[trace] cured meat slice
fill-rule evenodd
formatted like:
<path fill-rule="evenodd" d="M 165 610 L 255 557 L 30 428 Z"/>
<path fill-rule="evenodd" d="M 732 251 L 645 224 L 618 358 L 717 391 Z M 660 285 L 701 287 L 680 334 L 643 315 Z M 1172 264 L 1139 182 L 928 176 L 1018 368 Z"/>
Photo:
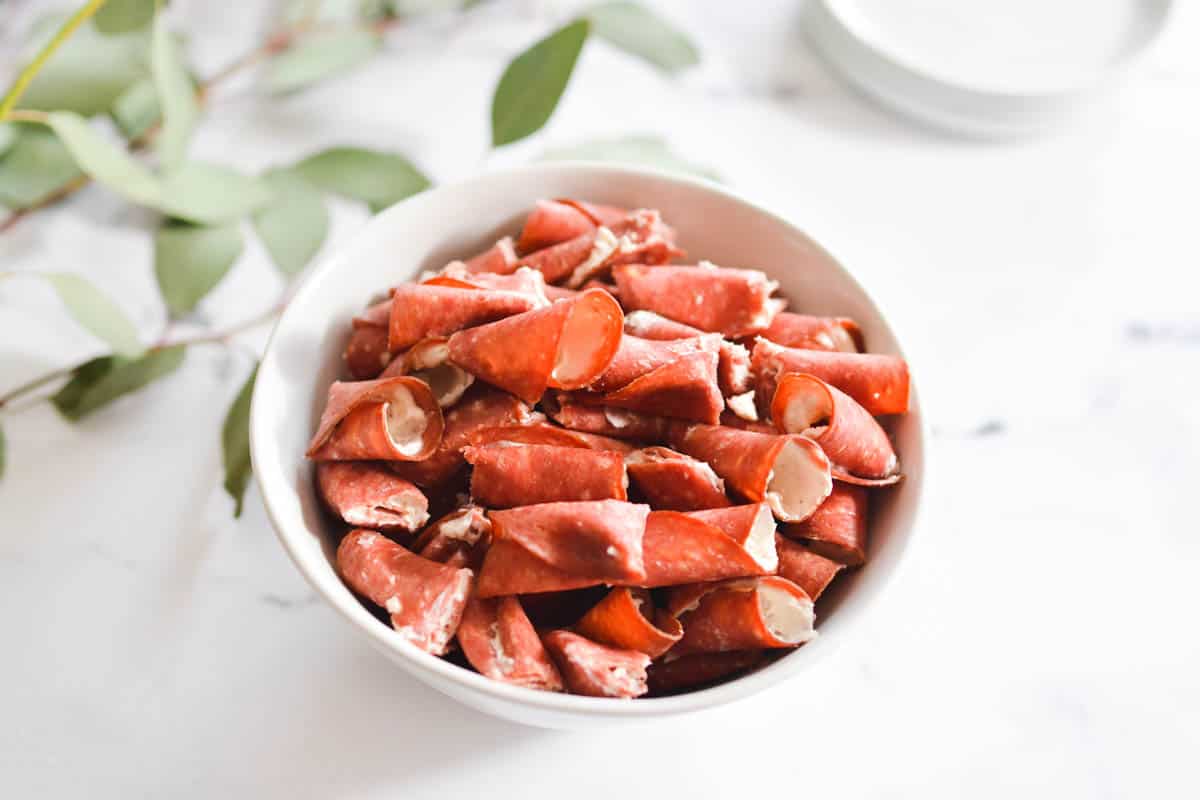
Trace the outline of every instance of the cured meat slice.
<path fill-rule="evenodd" d="M 849 566 L 859 566 L 866 562 L 867 530 L 867 491 L 861 487 L 836 483 L 831 494 L 809 519 L 798 524 L 789 524 L 781 527 L 781 532 L 788 537 L 806 542 L 812 551 Z"/>
<path fill-rule="evenodd" d="M 630 310 L 650 310 L 668 318 L 710 332 L 719 332 L 733 339 L 766 329 L 782 306 L 784 302 L 770 297 L 778 285 L 760 271 L 719 267 L 703 262 L 696 266 L 674 266 L 652 267 L 634 264 L 615 267 L 613 271 L 623 306 Z"/>
<path fill-rule="evenodd" d="M 563 501 L 602 500 L 606 499 L 627 500 L 624 456 L 618 452 L 537 444 L 515 445 L 510 442 L 497 442 L 488 445 L 465 448 L 464 457 L 473 467 L 471 478 L 471 495 L 475 501 L 489 508 L 507 508 Z"/>
<path fill-rule="evenodd" d="M 527 425 L 505 425 L 481 429 L 472 436 L 471 442 L 475 447 L 497 442 L 507 442 L 517 444 L 544 445 L 553 445 L 561 447 L 576 447 L 594 450 L 611 451 L 623 454 L 633 453 L 637 448 L 628 442 L 609 437 L 566 429 L 550 423 L 546 422 Z"/>
<path fill-rule="evenodd" d="M 532 411 L 529 405 L 506 393 L 484 385 L 476 385 L 471 388 L 457 405 L 447 411 L 445 418 L 445 433 L 435 451 L 424 460 L 410 463 L 389 465 L 398 474 L 424 488 L 441 486 L 466 465 L 461 450 L 470 444 L 472 435 L 478 430 L 499 425 L 520 425 L 543 421 L 545 417 Z"/>
<path fill-rule="evenodd" d="M 636 451 L 626 456 L 626 469 L 630 478 L 653 509 L 660 510 L 687 511 L 711 508 L 727 507 L 731 504 L 725 493 L 724 483 L 707 463 L 663 447 L 655 446 Z"/>
<path fill-rule="evenodd" d="M 669 340 L 688 339 L 705 334 L 701 329 L 668 319 L 652 311 L 635 310 L 625 316 L 624 330 L 628 335 L 653 340 Z M 750 387 L 750 353 L 743 345 L 720 338 L 719 346 L 718 380 L 723 394 L 728 397 L 745 393 Z"/>
<path fill-rule="evenodd" d="M 683 637 L 667 655 L 668 659 L 689 654 L 794 647 L 810 640 L 816 636 L 814 626 L 815 616 L 812 600 L 795 584 L 777 575 L 728 581 L 708 585 L 692 607 L 681 611 L 679 616 L 684 629 Z"/>
<path fill-rule="evenodd" d="M 336 559 L 339 572 L 354 591 L 387 610 L 393 627 L 404 639 L 419 648 L 434 655 L 444 654 L 459 625 L 471 587 L 472 571 L 435 563 L 410 552 L 398 544 L 373 531 L 356 529 L 346 535 L 338 547 Z"/>
<path fill-rule="evenodd" d="M 580 290 L 573 289 L 551 285 L 546 285 L 544 289 L 544 293 L 551 302 L 554 302 L 563 299 L 569 299 L 577 295 Z"/>
<path fill-rule="evenodd" d="M 547 691 L 563 691 L 562 678 L 517 598 L 511 596 L 491 599 L 474 598 L 468 603 L 457 632 L 458 641 L 469 663 L 481 674 L 493 679 L 532 689 Z"/>
<path fill-rule="evenodd" d="M 493 542 L 485 558 L 477 588 L 480 597 L 555 591 L 603 583 L 636 583 L 646 578 L 641 546 L 649 507 L 615 500 L 577 502 L 555 502 L 490 512 Z"/>
<path fill-rule="evenodd" d="M 378 376 L 391 359 L 392 354 L 388 347 L 388 326 L 391 307 L 390 299 L 372 305 L 352 320 L 352 333 L 343 356 L 350 374 L 355 380 L 366 380 Z"/>
<path fill-rule="evenodd" d="M 429 519 L 427 498 L 417 487 L 377 464 L 369 462 L 319 462 L 316 467 L 316 478 L 319 491 L 327 506 L 347 523 L 356 527 L 368 527 L 376 530 L 410 532 L 418 530 Z"/>
<path fill-rule="evenodd" d="M 692 352 L 637 378 L 624 386 L 599 398 L 599 402 L 610 408 L 621 408 L 651 415 L 703 422 L 713 424 L 718 422 L 725 404 L 717 382 L 718 355 L 714 352 Z"/>
<path fill-rule="evenodd" d="M 776 549 L 779 561 L 777 574 L 796 584 L 815 602 L 845 565 L 829 559 L 794 541 L 776 533 Z"/>
<path fill-rule="evenodd" d="M 517 246 L 522 253 L 527 253 L 560 243 L 592 230 L 600 225 L 613 225 L 628 215 L 626 210 L 610 206 L 598 205 L 568 200 L 539 200 L 525 221 Z"/>
<path fill-rule="evenodd" d="M 622 409 L 606 408 L 581 402 L 578 396 L 560 392 L 551 402 L 546 402 L 547 411 L 556 422 L 568 429 L 622 439 L 637 440 L 657 440 L 663 437 L 670 421 L 664 418 L 642 414 Z"/>
<path fill-rule="evenodd" d="M 832 482 L 828 458 L 814 442 L 801 436 L 765 434 L 723 426 L 701 425 L 674 425 L 669 434 L 674 448 L 705 462 L 733 489 L 747 499 L 756 502 L 767 501 L 777 519 L 784 521 L 800 521 L 811 515 L 830 493 Z"/>
<path fill-rule="evenodd" d="M 540 306 L 547 305 L 550 301 L 546 295 L 546 285 L 540 272 L 524 266 L 506 274 L 488 272 L 476 273 L 469 272 L 463 262 L 457 261 L 449 264 L 439 272 L 428 276 L 421 280 L 422 285 L 436 285 L 460 288 L 469 288 L 516 292 L 534 297 Z"/>
<path fill-rule="evenodd" d="M 774 425 L 768 421 L 763 421 L 748 419 L 729 410 L 727 410 L 721 414 L 720 425 L 737 429 L 773 435 L 780 433 Z"/>
<path fill-rule="evenodd" d="M 530 403 L 536 403 L 548 387 L 575 389 L 588 385 L 607 369 L 619 345 L 623 317 L 619 306 L 611 296 L 600 290 L 588 290 L 568 300 L 454 334 L 449 341 L 451 360 L 478 378 L 511 392 Z"/>
<path fill-rule="evenodd" d="M 648 587 L 671 586 L 721 580 L 731 578 L 771 574 L 776 570 L 778 563 L 774 545 L 775 525 L 770 509 L 764 503 L 687 513 L 668 511 L 653 511 L 647 518 L 643 543 L 643 556 L 646 578 L 637 585 Z"/>
<path fill-rule="evenodd" d="M 769 327 L 759 335 L 781 346 L 803 349 L 848 352 L 860 352 L 864 350 L 862 333 L 856 322 L 846 317 L 828 317 L 799 314 L 785 311 L 777 314 Z"/>
<path fill-rule="evenodd" d="M 473 273 L 497 273 L 504 274 L 512 272 L 517 267 L 518 259 L 511 237 L 503 237 L 487 250 L 471 258 L 467 259 L 464 265 L 467 271 Z"/>
<path fill-rule="evenodd" d="M 906 361 L 896 356 L 877 354 L 832 352 L 782 347 L 759 337 L 752 351 L 752 371 L 760 404 L 770 405 L 780 376 L 790 373 L 811 374 L 847 394 L 872 415 L 902 413 L 907 411 L 909 399 L 909 375 Z"/>
<path fill-rule="evenodd" d="M 480 507 L 466 506 L 450 512 L 425 528 L 412 544 L 412 550 L 421 556 L 430 560 L 454 566 L 467 566 L 477 570 L 490 537 L 491 524 Z"/>
<path fill-rule="evenodd" d="M 600 697 L 629 698 L 638 697 L 646 692 L 646 671 L 651 659 L 643 653 L 633 650 L 618 649 L 595 643 L 577 634 L 562 629 L 548 632 L 543 638 L 544 644 L 559 668 L 567 688 L 573 694 Z"/>
<path fill-rule="evenodd" d="M 568 287 L 578 288 L 616 264 L 638 263 L 662 264 L 683 252 L 673 246 L 674 232 L 663 224 L 657 211 L 641 209 L 629 213 L 621 220 L 584 231 L 572 238 L 531 253 L 523 258 L 521 263 L 541 271 L 548 283 L 565 282 Z"/>
<path fill-rule="evenodd" d="M 393 291 L 389 330 L 389 349 L 395 352 L 408 348 L 425 338 L 448 335 L 473 326 L 484 324 L 529 311 L 543 305 L 537 297 L 519 292 L 425 283 L 421 284 L 403 284 Z"/>
<path fill-rule="evenodd" d="M 367 381 L 333 383 L 328 390 L 328 399 L 316 432 L 305 455 L 316 461 L 351 460 L 370 460 L 417 461 L 428 457 L 438 445 L 443 435 L 443 419 L 440 409 L 427 384 L 413 377 L 397 377 Z"/>
<path fill-rule="evenodd" d="M 747 650 L 710 653 L 698 653 L 669 660 L 655 661 L 648 670 L 648 687 L 652 694 L 667 694 L 700 687 L 751 669 L 765 661 L 765 653 L 761 650 Z"/>
<path fill-rule="evenodd" d="M 588 388 L 591 392 L 604 393 L 620 389 L 635 380 L 673 363 L 685 356 L 705 352 L 717 352 L 721 340 L 718 334 L 705 334 L 673 340 L 653 340 L 626 334 L 621 339 L 618 349 L 608 367 Z"/>
<path fill-rule="evenodd" d="M 449 350 L 446 338 L 438 337 L 423 340 L 392 360 L 380 377 L 410 375 L 428 384 L 439 406 L 444 409 L 455 405 L 474 381 L 475 377 L 448 361 Z"/>
<path fill-rule="evenodd" d="M 875 483 L 893 483 L 900 478 L 896 455 L 885 431 L 871 415 L 849 396 L 812 375 L 789 373 L 780 377 L 771 408 L 771 416 L 775 426 L 784 432 L 800 434 L 817 442 L 829 457 L 835 478 L 870 479 Z"/>
<path fill-rule="evenodd" d="M 676 617 L 661 612 L 656 615 L 649 592 L 644 589 L 617 587 L 583 616 L 575 626 L 577 633 L 596 642 L 618 648 L 641 652 L 652 658 L 660 656 L 679 640 L 683 631 Z"/>

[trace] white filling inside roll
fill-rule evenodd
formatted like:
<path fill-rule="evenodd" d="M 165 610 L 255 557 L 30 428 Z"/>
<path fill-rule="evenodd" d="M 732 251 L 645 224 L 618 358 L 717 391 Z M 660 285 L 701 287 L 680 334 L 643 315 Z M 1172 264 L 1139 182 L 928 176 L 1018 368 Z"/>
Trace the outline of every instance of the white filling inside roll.
<path fill-rule="evenodd" d="M 423 449 L 423 436 L 428 423 L 425 411 L 417 404 L 410 391 L 398 386 L 393 392 L 386 406 L 386 421 L 388 434 L 392 442 L 401 453 L 407 456 L 415 455 Z"/>
<path fill-rule="evenodd" d="M 787 406 L 784 410 L 782 421 L 784 431 L 788 433 L 798 433 L 815 438 L 824 430 L 825 426 L 831 418 L 834 412 L 830 395 L 815 382 L 804 379 L 805 390 L 791 392 Z"/>
<path fill-rule="evenodd" d="M 786 590 L 765 583 L 758 588 L 757 595 L 761 616 L 769 632 L 777 639 L 788 644 L 799 644 L 814 638 L 816 634 L 814 627 L 815 615 L 812 602 Z"/>
<path fill-rule="evenodd" d="M 765 498 L 777 518 L 786 521 L 799 521 L 808 517 L 832 491 L 832 479 L 828 467 L 821 469 L 818 461 L 795 440 L 789 440 L 780 450 L 768 478 L 765 494 Z"/>
<path fill-rule="evenodd" d="M 751 557 L 765 570 L 773 573 L 778 567 L 778 557 L 775 544 L 776 524 L 770 507 L 766 504 L 760 504 L 758 513 L 752 526 L 750 534 L 743 547 Z"/>

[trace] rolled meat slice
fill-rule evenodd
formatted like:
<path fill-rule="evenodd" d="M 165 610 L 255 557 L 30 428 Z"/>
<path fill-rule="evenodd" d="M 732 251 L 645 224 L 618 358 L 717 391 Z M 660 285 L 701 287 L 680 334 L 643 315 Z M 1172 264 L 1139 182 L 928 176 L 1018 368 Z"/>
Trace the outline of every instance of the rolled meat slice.
<path fill-rule="evenodd" d="M 693 512 L 653 511 L 647 518 L 643 543 L 643 556 L 646 578 L 636 585 L 647 587 L 674 586 L 775 573 L 778 564 L 774 541 L 775 523 L 767 504 L 752 504 L 730 508 Z"/>
<path fill-rule="evenodd" d="M 583 232 L 572 238 L 526 255 L 520 263 L 541 271 L 548 283 L 564 282 L 570 288 L 580 288 L 591 279 L 608 271 L 613 265 L 632 263 L 661 264 L 683 253 L 673 245 L 674 232 L 663 224 L 657 210 L 637 209 L 610 226 L 604 225 Z"/>
<path fill-rule="evenodd" d="M 856 322 L 846 317 L 828 317 L 799 314 L 785 311 L 777 314 L 769 327 L 759 335 L 781 346 L 804 349 L 848 352 L 860 352 L 864 350 L 862 333 Z"/>
<path fill-rule="evenodd" d="M 552 302 L 564 299 L 570 299 L 578 294 L 580 290 L 550 285 L 546 285 L 544 292 L 548 299 Z M 590 286 L 586 288 L 594 288 Z"/>
<path fill-rule="evenodd" d="M 404 353 L 396 356 L 383 372 L 381 378 L 410 375 L 428 384 L 439 406 L 444 409 L 455 405 L 474 381 L 474 377 L 449 361 L 448 339 L 441 337 L 422 340 Z"/>
<path fill-rule="evenodd" d="M 608 367 L 588 388 L 590 392 L 603 393 L 615 391 L 629 384 L 636 379 L 643 377 L 686 356 L 707 352 L 715 353 L 719 349 L 721 338 L 718 334 L 704 334 L 673 340 L 656 340 L 643 338 L 625 333 L 622 337 L 618 348 Z"/>
<path fill-rule="evenodd" d="M 491 512 L 492 544 L 486 555 L 477 586 L 477 594 L 482 597 L 556 591 L 606 583 L 636 583 L 646 578 L 642 549 L 648 506 L 613 500 L 547 503 Z"/>
<path fill-rule="evenodd" d="M 776 533 L 776 549 L 779 560 L 777 574 L 796 584 L 815 602 L 842 569 L 845 565 L 822 556 L 807 547 Z"/>
<path fill-rule="evenodd" d="M 411 549 L 419 555 L 430 560 L 459 567 L 466 566 L 476 570 L 480 565 L 490 537 L 491 525 L 482 508 L 475 506 L 466 506 L 450 512 L 425 528 L 412 544 Z"/>
<path fill-rule="evenodd" d="M 554 630 L 542 637 L 544 644 L 559 668 L 567 688 L 573 694 L 600 697 L 629 698 L 638 697 L 646 692 L 646 671 L 651 659 L 643 653 L 633 650 L 619 649 L 595 643 L 580 635 L 564 630 Z"/>
<path fill-rule="evenodd" d="M 812 375 L 789 373 L 779 379 L 771 408 L 771 419 L 781 432 L 800 434 L 817 442 L 829 458 L 835 477 L 852 483 L 864 479 L 872 485 L 884 485 L 897 482 L 900 478 L 896 455 L 886 433 L 876 420 L 860 405 L 843 392 Z"/>
<path fill-rule="evenodd" d="M 352 320 L 352 333 L 343 356 L 351 377 L 357 380 L 365 380 L 377 377 L 392 359 L 392 353 L 388 348 L 388 327 L 391 308 L 391 299 L 372 305 Z"/>
<path fill-rule="evenodd" d="M 626 409 L 644 414 L 716 424 L 725 405 L 717 381 L 717 354 L 713 352 L 696 352 L 685 355 L 638 378 L 619 389 L 598 398 L 598 402 L 607 407 Z"/>
<path fill-rule="evenodd" d="M 818 351 L 783 347 L 760 337 L 753 348 L 751 362 L 759 403 L 768 406 L 774 396 L 779 379 L 787 373 L 811 374 L 847 394 L 872 415 L 906 413 L 909 400 L 909 373 L 905 359 L 890 355 Z"/>
<path fill-rule="evenodd" d="M 860 566 L 866 562 L 867 530 L 867 491 L 861 487 L 839 483 L 834 486 L 831 494 L 809 519 L 800 523 L 781 526 L 781 532 L 791 538 L 804 541 L 812 551 L 849 566 Z"/>
<path fill-rule="evenodd" d="M 602 500 L 606 499 L 627 500 L 627 482 L 623 455 L 619 452 L 547 445 L 496 442 L 488 445 L 467 447 L 463 455 L 473 467 L 470 486 L 473 500 L 489 508 L 508 508 L 563 501 Z"/>
<path fill-rule="evenodd" d="M 434 655 L 443 655 L 459 624 L 471 589 L 472 571 L 435 563 L 410 552 L 398 544 L 373 531 L 354 529 L 344 537 L 338 548 L 336 558 L 338 570 L 352 590 L 387 610 L 393 627 L 404 639 L 419 648 Z"/>
<path fill-rule="evenodd" d="M 755 333 L 768 327 L 776 314 L 782 309 L 783 301 L 770 297 L 778 285 L 759 270 L 717 267 L 703 261 L 700 265 L 651 267 L 635 264 L 615 267 L 613 271 L 623 306 L 630 310 L 650 310 L 668 318 L 710 332 L 720 332 L 731 339 Z"/>
<path fill-rule="evenodd" d="M 428 337 L 446 336 L 461 330 L 526 312 L 544 305 L 538 298 L 522 292 L 496 290 L 425 283 L 421 284 L 402 284 L 393 292 L 389 328 L 389 349 L 395 352 L 405 349 Z"/>
<path fill-rule="evenodd" d="M 743 394 L 750 389 L 750 353 L 745 346 L 722 338 L 719 342 L 718 380 L 722 392 L 727 398 Z M 669 340 L 688 339 L 705 334 L 702 330 L 667 318 L 648 310 L 636 310 L 625 315 L 624 329 L 627 334 L 645 339 L 658 340 Z"/>
<path fill-rule="evenodd" d="M 425 285 L 436 285 L 460 288 L 488 289 L 502 291 L 510 291 L 528 295 L 536 299 L 539 306 L 548 305 L 550 301 L 546 294 L 546 284 L 540 272 L 524 266 L 506 274 L 489 272 L 475 273 L 469 272 L 464 262 L 456 261 L 449 264 L 437 273 L 425 277 L 419 282 Z"/>
<path fill-rule="evenodd" d="M 464 265 L 467 271 L 473 273 L 495 273 L 506 274 L 511 272 L 517 267 L 518 259 L 511 237 L 503 237 L 487 250 L 465 261 Z"/>
<path fill-rule="evenodd" d="M 626 456 L 626 469 L 630 478 L 653 509 L 660 510 L 689 511 L 730 506 L 731 503 L 725 493 L 724 483 L 707 463 L 663 447 L 642 448 Z"/>
<path fill-rule="evenodd" d="M 607 369 L 619 345 L 623 317 L 619 306 L 611 296 L 600 290 L 589 290 L 569 299 L 499 321 L 455 333 L 449 340 L 451 361 L 479 378 L 514 394 L 530 403 L 536 403 L 548 387 L 575 389 L 588 385 Z"/>
<path fill-rule="evenodd" d="M 491 599 L 472 598 L 467 605 L 457 632 L 458 641 L 469 663 L 481 674 L 492 679 L 532 689 L 547 691 L 562 691 L 564 687 L 561 676 L 517 598 L 509 596 Z"/>
<path fill-rule="evenodd" d="M 622 649 L 639 651 L 655 659 L 671 648 L 681 637 L 682 629 L 677 619 L 669 614 L 656 613 L 649 593 L 646 589 L 615 587 L 581 618 L 575 627 L 576 632 L 593 641 Z"/>
<path fill-rule="evenodd" d="M 675 425 L 670 432 L 670 440 L 675 449 L 707 463 L 729 486 L 748 500 L 768 503 L 777 519 L 784 521 L 799 521 L 808 518 L 830 494 L 832 482 L 829 460 L 815 442 L 800 436 L 766 434 L 723 426 L 701 425 Z"/>
<path fill-rule="evenodd" d="M 427 498 L 415 485 L 395 475 L 386 468 L 371 462 L 330 462 L 319 462 L 316 467 L 316 478 L 319 491 L 327 506 L 347 523 L 353 526 L 392 532 L 410 532 L 418 530 L 429 519 Z"/>
<path fill-rule="evenodd" d="M 763 650 L 750 650 L 709 653 L 698 653 L 669 660 L 655 661 L 648 670 L 648 690 L 654 694 L 668 694 L 700 687 L 751 669 L 762 663 L 766 656 Z"/>
<path fill-rule="evenodd" d="M 412 377 L 396 377 L 369 381 L 335 382 L 329 388 L 327 402 L 316 433 L 310 443 L 306 455 L 315 461 L 358 460 L 418 461 L 432 454 L 442 438 L 444 422 L 440 409 L 427 383 Z"/>
<path fill-rule="evenodd" d="M 775 435 L 780 432 L 771 422 L 751 419 L 739 415 L 727 409 L 721 416 L 720 423 L 723 426 L 765 434 Z"/>
<path fill-rule="evenodd" d="M 542 445 L 552 445 L 562 447 L 574 447 L 628 454 L 634 452 L 637 448 L 628 442 L 609 437 L 571 430 L 546 422 L 527 425 L 503 425 L 478 430 L 471 438 L 472 445 L 480 446 L 497 442 L 507 442 L 517 444 Z"/>
<path fill-rule="evenodd" d="M 465 465 L 461 450 L 470 444 L 472 435 L 480 429 L 501 425 L 517 425 L 530 424 L 543 421 L 544 416 L 531 410 L 530 406 L 511 395 L 488 386 L 477 384 L 470 389 L 459 403 L 447 411 L 445 418 L 445 433 L 435 451 L 426 460 L 402 464 L 394 463 L 389 466 L 398 474 L 422 487 L 429 488 L 441 486 L 457 474 Z"/>
<path fill-rule="evenodd" d="M 815 615 L 812 601 L 804 591 L 790 581 L 777 576 L 730 580 L 708 585 L 692 607 L 683 609 L 678 615 L 684 629 L 683 636 L 667 655 L 668 659 L 690 654 L 794 647 L 809 641 L 817 635 L 814 627 Z"/>
<path fill-rule="evenodd" d="M 627 217 L 626 209 L 562 199 L 554 200 L 539 200 L 527 218 L 517 244 L 519 251 L 527 253 L 566 241 L 602 225 L 612 225 Z"/>
<path fill-rule="evenodd" d="M 663 437 L 670 421 L 665 418 L 637 413 L 629 410 L 603 407 L 581 402 L 581 396 L 568 393 L 559 393 L 549 402 L 544 402 L 547 411 L 554 420 L 567 429 L 621 439 L 636 440 L 657 440 Z"/>

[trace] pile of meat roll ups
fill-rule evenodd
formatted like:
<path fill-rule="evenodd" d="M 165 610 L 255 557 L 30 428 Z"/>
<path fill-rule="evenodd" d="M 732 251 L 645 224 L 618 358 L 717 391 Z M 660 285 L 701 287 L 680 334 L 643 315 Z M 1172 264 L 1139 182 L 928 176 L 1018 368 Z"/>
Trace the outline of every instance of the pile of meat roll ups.
<path fill-rule="evenodd" d="M 816 636 L 814 603 L 839 574 L 866 562 L 869 494 L 901 479 L 897 454 L 876 417 L 907 411 L 909 371 L 901 358 L 867 352 L 854 320 L 791 313 L 768 276 L 754 269 L 683 263 L 674 232 L 654 209 L 630 210 L 566 199 L 537 202 L 517 239 L 505 238 L 483 253 L 397 286 L 354 319 L 344 359 L 349 380 L 334 382 L 309 450 L 321 498 L 344 525 L 336 566 L 348 586 L 410 645 L 493 679 L 533 689 L 615 698 L 676 693 L 731 679 Z"/>

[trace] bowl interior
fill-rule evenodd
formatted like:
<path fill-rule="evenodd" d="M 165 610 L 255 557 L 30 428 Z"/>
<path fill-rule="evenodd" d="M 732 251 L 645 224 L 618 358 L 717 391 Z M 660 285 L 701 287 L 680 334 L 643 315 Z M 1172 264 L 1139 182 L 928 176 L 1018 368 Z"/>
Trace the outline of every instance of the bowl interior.
<path fill-rule="evenodd" d="M 903 354 L 883 315 L 853 278 L 805 234 L 781 219 L 705 182 L 609 166 L 554 164 L 494 173 L 424 193 L 376 216 L 357 237 L 311 274 L 278 323 L 259 370 L 252 412 L 252 447 L 255 473 L 269 513 L 290 556 L 319 593 L 383 649 L 420 678 L 458 696 L 476 694 L 568 712 L 634 715 L 677 712 L 712 705 L 751 693 L 815 661 L 834 644 L 857 611 L 869 603 L 901 556 L 919 505 L 924 461 L 921 409 L 914 389 L 911 412 L 890 425 L 906 477 L 897 487 L 872 493 L 869 564 L 840 578 L 818 604 L 820 637 L 762 670 L 721 686 L 676 697 L 625 702 L 542 693 L 497 683 L 414 649 L 366 610 L 340 580 L 333 566 L 335 526 L 322 509 L 303 450 L 322 411 L 328 385 L 342 374 L 342 354 L 352 317 L 390 286 L 485 248 L 503 234 L 517 232 L 526 210 L 539 198 L 569 196 L 617 206 L 659 208 L 693 261 L 704 258 L 725 266 L 756 267 L 778 281 L 793 310 L 852 317 L 861 324 L 870 352 Z"/>

